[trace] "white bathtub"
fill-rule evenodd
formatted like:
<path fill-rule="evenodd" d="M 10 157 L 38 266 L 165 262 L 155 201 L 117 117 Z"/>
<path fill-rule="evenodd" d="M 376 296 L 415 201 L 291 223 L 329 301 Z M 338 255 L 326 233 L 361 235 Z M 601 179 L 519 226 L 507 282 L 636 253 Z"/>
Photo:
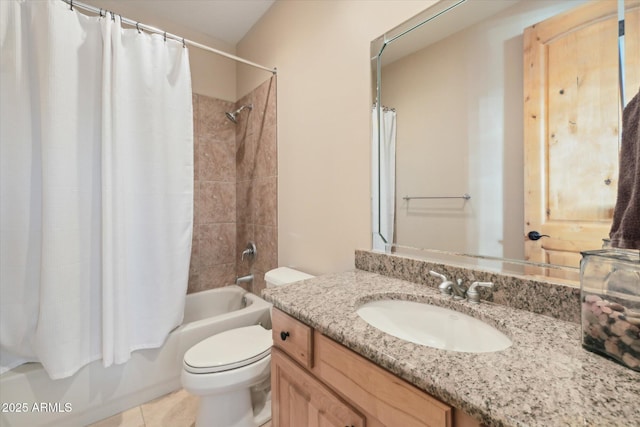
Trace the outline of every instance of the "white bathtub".
<path fill-rule="evenodd" d="M 270 310 L 271 304 L 235 285 L 186 295 L 184 323 L 172 331 L 161 349 L 135 351 L 126 364 L 104 368 L 99 360 L 89 364 L 72 377 L 59 380 L 51 380 L 38 363 L 25 364 L 0 376 L 0 427 L 75 426 L 86 425 L 136 406 L 180 388 L 180 374 L 182 367 L 183 356 L 187 349 L 208 336 L 230 329 L 260 323 L 267 328 L 271 329 Z M 24 408 L 27 412 L 18 412 Z"/>

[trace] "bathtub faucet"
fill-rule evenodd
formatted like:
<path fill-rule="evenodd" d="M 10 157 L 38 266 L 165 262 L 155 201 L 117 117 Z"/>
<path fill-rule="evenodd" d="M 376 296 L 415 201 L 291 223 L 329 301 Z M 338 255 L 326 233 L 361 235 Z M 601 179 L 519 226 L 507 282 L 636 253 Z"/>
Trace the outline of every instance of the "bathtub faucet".
<path fill-rule="evenodd" d="M 248 274 L 250 275 L 241 276 L 236 278 L 236 285 L 239 285 L 243 283 L 250 283 L 252 282 L 254 277 L 253 274 Z"/>

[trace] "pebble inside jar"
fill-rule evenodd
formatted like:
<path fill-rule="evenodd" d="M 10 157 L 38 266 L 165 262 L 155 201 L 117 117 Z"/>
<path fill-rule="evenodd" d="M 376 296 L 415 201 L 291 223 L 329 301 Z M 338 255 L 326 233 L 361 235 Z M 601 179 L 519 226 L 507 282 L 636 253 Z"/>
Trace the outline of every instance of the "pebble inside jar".
<path fill-rule="evenodd" d="M 581 267 L 582 309 L 583 348 L 611 358 L 633 370 L 640 371 L 640 256 L 637 251 L 615 250 L 604 250 L 584 252 Z"/>

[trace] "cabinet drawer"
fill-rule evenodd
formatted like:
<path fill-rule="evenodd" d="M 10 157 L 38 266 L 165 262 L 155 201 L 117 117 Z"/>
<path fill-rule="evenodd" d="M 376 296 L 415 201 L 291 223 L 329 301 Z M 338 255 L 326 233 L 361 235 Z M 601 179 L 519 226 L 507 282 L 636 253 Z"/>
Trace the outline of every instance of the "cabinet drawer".
<path fill-rule="evenodd" d="M 450 406 L 432 397 L 410 384 L 316 331 L 314 339 L 315 351 L 315 364 L 313 373 L 363 412 L 366 416 L 368 424 L 375 419 L 380 425 L 389 426 L 418 427 L 452 427 L 453 410 Z"/>
<path fill-rule="evenodd" d="M 313 330 L 308 326 L 279 310 L 274 308 L 272 312 L 272 330 L 274 346 L 280 348 L 296 361 L 306 368 L 311 368 L 313 359 L 312 357 L 313 351 L 312 344 Z"/>

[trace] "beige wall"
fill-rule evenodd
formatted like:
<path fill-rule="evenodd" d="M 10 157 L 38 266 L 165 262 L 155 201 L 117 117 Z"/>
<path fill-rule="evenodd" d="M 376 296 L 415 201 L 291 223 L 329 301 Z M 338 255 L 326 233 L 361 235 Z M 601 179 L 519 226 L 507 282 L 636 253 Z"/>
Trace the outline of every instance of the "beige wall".
<path fill-rule="evenodd" d="M 376 1 L 354 0 L 332 1 L 298 1 L 282 0 L 275 3 L 237 47 L 237 54 L 261 64 L 278 67 L 278 265 L 295 267 L 313 274 L 341 271 L 354 269 L 354 248 L 371 248 L 370 193 L 370 62 L 369 47 L 372 40 L 430 5 L 433 1 Z M 244 92 L 245 83 L 238 82 L 238 91 Z M 256 86 L 247 82 L 246 87 Z"/>

